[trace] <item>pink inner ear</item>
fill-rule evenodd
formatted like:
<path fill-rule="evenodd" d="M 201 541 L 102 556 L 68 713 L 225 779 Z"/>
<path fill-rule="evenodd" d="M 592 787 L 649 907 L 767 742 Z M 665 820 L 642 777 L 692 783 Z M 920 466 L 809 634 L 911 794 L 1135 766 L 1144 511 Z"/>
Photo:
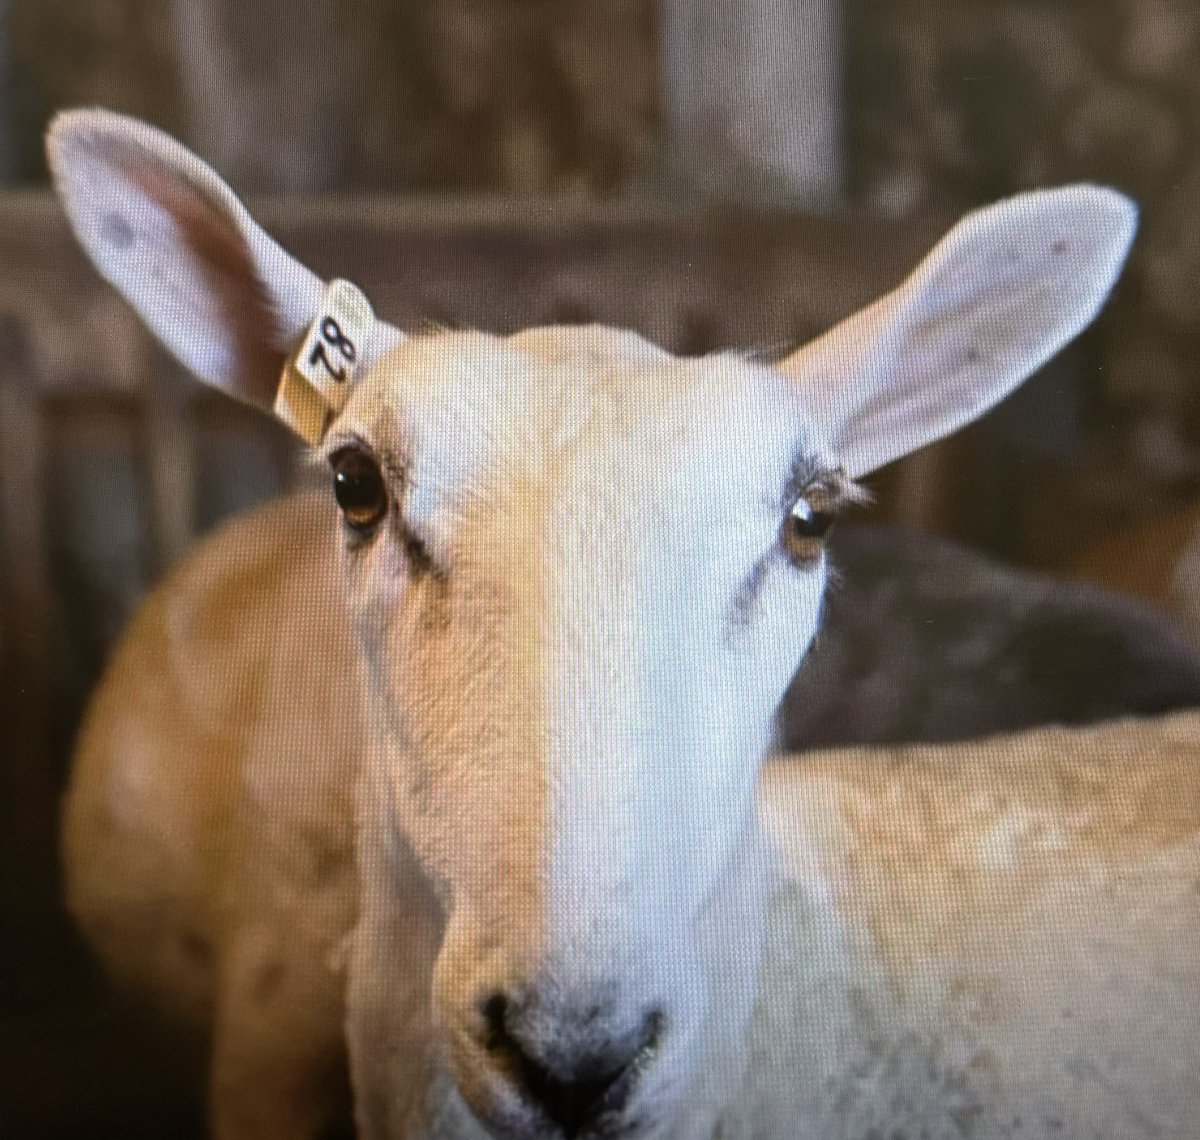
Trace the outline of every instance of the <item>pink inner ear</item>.
<path fill-rule="evenodd" d="M 171 216 L 207 281 L 215 304 L 220 307 L 220 321 L 229 332 L 231 357 L 238 367 L 237 374 L 226 378 L 238 397 L 270 410 L 286 356 L 285 337 L 271 294 L 258 275 L 248 240 L 223 203 L 213 198 L 205 189 L 142 148 L 132 148 L 122 142 L 106 147 L 110 164 L 127 181 Z"/>

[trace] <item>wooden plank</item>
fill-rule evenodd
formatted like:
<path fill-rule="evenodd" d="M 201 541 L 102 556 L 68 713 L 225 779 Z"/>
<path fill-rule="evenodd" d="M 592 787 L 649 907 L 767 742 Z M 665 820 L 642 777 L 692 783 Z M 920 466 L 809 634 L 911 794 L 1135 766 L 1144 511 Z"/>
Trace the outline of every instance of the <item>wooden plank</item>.
<path fill-rule="evenodd" d="M 787 347 L 828 326 L 899 280 L 942 227 L 941 219 L 926 217 L 899 222 L 848 214 L 806 215 L 587 203 L 466 201 L 450 205 L 420 201 L 340 200 L 295 202 L 263 201 L 252 207 L 270 231 L 321 274 L 352 276 L 369 292 L 380 312 L 408 328 L 432 320 L 504 332 L 552 319 L 593 319 L 633 328 L 673 348 L 688 342 L 687 328 L 707 327 L 706 341 L 738 347 Z M 0 312 L 12 312 L 30 326 L 39 385 L 70 390 L 87 384 L 122 389 L 143 375 L 146 347 L 133 318 L 88 265 L 49 195 L 0 194 L 0 255 L 7 269 L 0 281 Z"/>
<path fill-rule="evenodd" d="M 139 449 L 143 457 L 152 524 L 151 565 L 156 577 L 180 559 L 196 538 L 196 470 L 195 447 L 189 416 L 189 385 L 180 383 L 179 369 L 168 359 L 164 349 L 153 352 L 151 373 L 145 380 L 147 395 L 138 433 Z"/>
<path fill-rule="evenodd" d="M 842 136 L 842 99 L 841 0 L 722 0 L 662 0 L 660 7 L 663 117 L 670 172 L 691 189 L 728 200 L 802 201 L 812 204 L 829 203 L 840 193 L 845 160 Z"/>
<path fill-rule="evenodd" d="M 52 879 L 56 851 L 42 819 L 54 815 L 57 792 L 55 771 L 48 761 L 48 718 L 51 706 L 55 607 L 47 556 L 44 502 L 44 451 L 36 383 L 30 383 L 30 364 L 24 327 L 12 317 L 0 318 L 0 554 L 0 597 L 3 603 L 0 626 L 3 649 L 3 746 L 0 750 L 0 843 L 9 857 L 0 862 L 21 869 L 21 874 L 0 876 L 0 932 L 28 934 L 28 928 L 43 922 L 53 900 L 37 893 Z M 11 940 L 0 936 L 0 945 L 11 946 Z"/>

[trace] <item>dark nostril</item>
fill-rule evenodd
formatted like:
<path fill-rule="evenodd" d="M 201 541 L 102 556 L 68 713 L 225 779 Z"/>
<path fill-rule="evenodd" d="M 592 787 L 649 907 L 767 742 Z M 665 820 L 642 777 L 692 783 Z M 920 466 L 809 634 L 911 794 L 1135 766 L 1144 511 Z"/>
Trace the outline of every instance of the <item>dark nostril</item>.
<path fill-rule="evenodd" d="M 481 1003 L 480 1010 L 484 1024 L 483 1042 L 486 1049 L 493 1051 L 503 1048 L 509 1040 L 507 1024 L 509 1001 L 502 993 L 495 993 Z"/>
<path fill-rule="evenodd" d="M 576 1056 L 535 1057 L 514 1026 L 513 1006 L 505 995 L 497 992 L 479 1005 L 484 1024 L 483 1044 L 509 1072 L 509 1076 L 559 1129 L 565 1138 L 572 1140 L 598 1121 L 603 1114 L 620 1111 L 628 1101 L 642 1067 L 657 1045 L 664 1021 L 660 1010 L 649 1013 L 636 1040 L 622 1049 Z M 580 1020 L 586 1023 L 596 1021 L 590 1010 Z"/>
<path fill-rule="evenodd" d="M 526 1068 L 523 1075 L 529 1095 L 568 1140 L 572 1140 L 607 1111 L 618 1111 L 626 1097 L 609 1097 L 629 1067 L 625 1063 L 612 1070 L 590 1065 L 583 1067 L 569 1080 L 560 1080 L 534 1062 Z"/>

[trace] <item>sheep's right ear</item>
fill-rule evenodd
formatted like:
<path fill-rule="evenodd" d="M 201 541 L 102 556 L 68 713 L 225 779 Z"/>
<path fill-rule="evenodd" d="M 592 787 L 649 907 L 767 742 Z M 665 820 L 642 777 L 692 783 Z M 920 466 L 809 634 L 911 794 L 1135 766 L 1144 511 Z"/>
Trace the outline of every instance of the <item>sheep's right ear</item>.
<path fill-rule="evenodd" d="M 101 273 L 132 303 L 154 334 L 194 375 L 252 404 L 271 410 L 287 356 L 297 349 L 321 307 L 326 283 L 289 255 L 256 224 L 226 183 L 209 167 L 174 139 L 138 120 L 102 111 L 73 111 L 59 115 L 48 130 L 47 151 L 54 182 L 77 237 Z M 397 331 L 383 325 L 382 343 L 401 338 Z"/>
<path fill-rule="evenodd" d="M 902 285 L 778 364 L 778 370 L 795 378 L 808 399 L 810 416 L 837 460 L 855 479 L 957 430 L 990 409 L 1073 338 L 1097 315 L 1120 273 L 1136 230 L 1137 208 L 1126 196 L 1105 187 L 1078 185 L 1021 194 L 966 216 L 934 249 Z"/>

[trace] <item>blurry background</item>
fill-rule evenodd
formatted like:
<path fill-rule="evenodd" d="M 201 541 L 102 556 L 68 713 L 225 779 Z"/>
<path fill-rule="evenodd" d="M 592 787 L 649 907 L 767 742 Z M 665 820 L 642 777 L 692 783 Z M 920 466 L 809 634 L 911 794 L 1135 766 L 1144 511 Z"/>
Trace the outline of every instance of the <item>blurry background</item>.
<path fill-rule="evenodd" d="M 738 345 L 780 350 L 815 333 L 894 283 L 960 211 L 1023 188 L 1086 178 L 1122 187 L 1143 205 L 1143 228 L 1129 269 L 1102 321 L 982 424 L 876 478 L 880 515 L 960 537 L 1010 560 L 1118 583 L 1170 604 L 1171 573 L 1190 535 L 1200 482 L 1200 224 L 1200 9 L 1188 0 L 275 0 L 0 0 L 0 286 L 0 1136 L 184 1135 L 197 1119 L 160 1042 L 104 989 L 59 906 L 54 818 L 80 710 L 112 641 L 141 595 L 196 537 L 223 517 L 294 482 L 293 445 L 270 422 L 201 393 L 140 331 L 128 312 L 85 266 L 46 190 L 40 135 L 56 108 L 92 103 L 137 114 L 170 130 L 212 161 L 289 247 L 323 274 L 353 276 L 390 318 L 412 325 L 428 319 L 502 331 L 537 322 L 599 320 L 635 327 L 681 353 Z"/>

